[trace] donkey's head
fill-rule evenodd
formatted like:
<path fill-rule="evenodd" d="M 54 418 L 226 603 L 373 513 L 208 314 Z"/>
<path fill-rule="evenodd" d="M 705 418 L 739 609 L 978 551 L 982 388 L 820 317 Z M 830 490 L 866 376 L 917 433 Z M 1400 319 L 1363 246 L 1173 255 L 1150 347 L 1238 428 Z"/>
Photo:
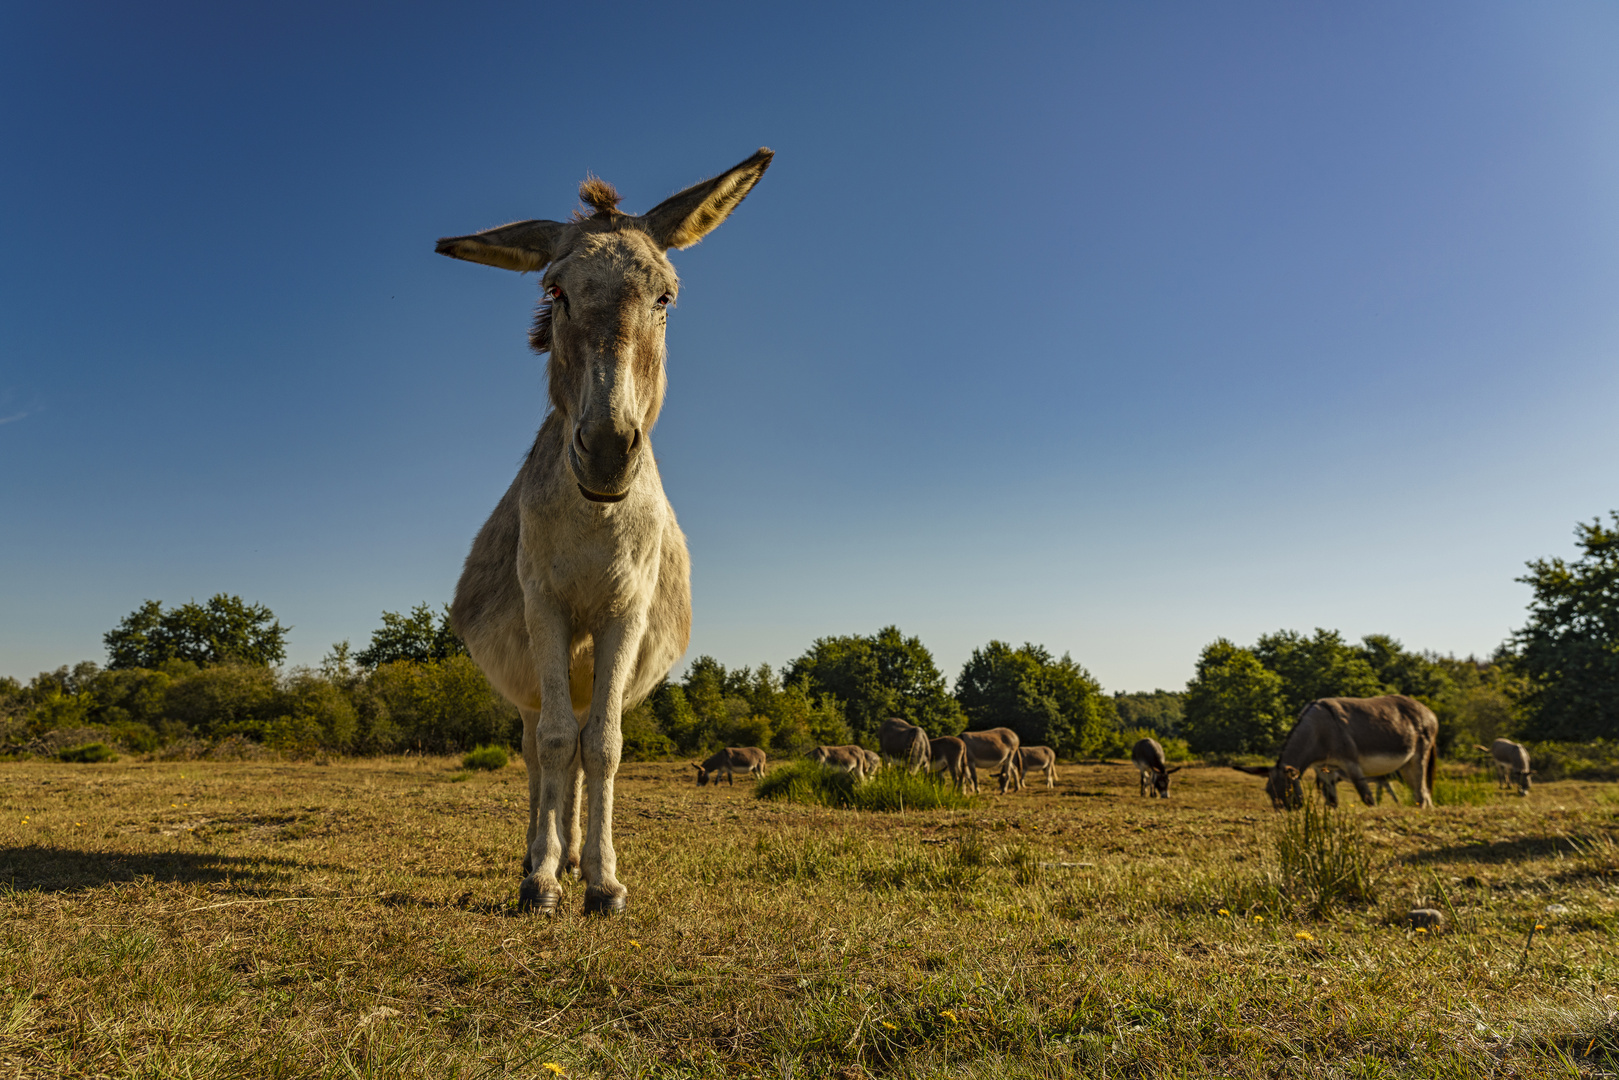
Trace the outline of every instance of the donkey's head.
<path fill-rule="evenodd" d="M 543 270 L 542 298 L 529 340 L 536 351 L 549 353 L 549 395 L 554 408 L 567 420 L 567 460 L 582 496 L 597 502 L 616 502 L 629 492 L 665 394 L 665 331 L 667 311 L 677 297 L 679 281 L 665 251 L 694 245 L 728 216 L 768 168 L 774 153 L 764 148 L 727 172 L 679 192 L 641 216 L 618 211 L 619 196 L 609 184 L 591 177 L 580 186 L 580 197 L 592 211 L 567 222 L 531 220 L 437 242 L 438 253 L 516 271 Z"/>

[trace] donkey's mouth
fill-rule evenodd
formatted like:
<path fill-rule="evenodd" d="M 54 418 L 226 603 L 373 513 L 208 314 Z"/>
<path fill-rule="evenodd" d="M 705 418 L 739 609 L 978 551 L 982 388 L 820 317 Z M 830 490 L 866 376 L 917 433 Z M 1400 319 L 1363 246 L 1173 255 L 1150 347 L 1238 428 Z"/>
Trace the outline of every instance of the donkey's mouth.
<path fill-rule="evenodd" d="M 582 484 L 578 484 L 576 480 L 576 485 L 582 496 L 588 500 L 599 503 L 617 503 L 626 498 L 629 493 L 628 489 L 620 493 L 611 495 L 597 493 L 589 490 Z"/>

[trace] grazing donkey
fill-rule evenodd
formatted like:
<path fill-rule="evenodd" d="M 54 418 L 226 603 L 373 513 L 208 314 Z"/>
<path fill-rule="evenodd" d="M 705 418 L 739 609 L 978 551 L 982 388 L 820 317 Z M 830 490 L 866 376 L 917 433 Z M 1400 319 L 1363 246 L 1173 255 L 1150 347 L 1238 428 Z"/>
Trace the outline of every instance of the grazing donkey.
<path fill-rule="evenodd" d="M 1043 746 L 1020 746 L 1017 757 L 1017 779 L 1015 791 L 1023 789 L 1028 771 L 1035 769 L 1043 772 L 1046 786 L 1049 791 L 1055 787 L 1057 757 L 1053 749 Z"/>
<path fill-rule="evenodd" d="M 960 738 L 945 736 L 930 740 L 929 768 L 931 773 L 948 772 L 954 789 L 963 790 L 971 768 L 965 745 Z"/>
<path fill-rule="evenodd" d="M 535 351 L 547 353 L 550 409 L 516 478 L 474 541 L 452 604 L 450 621 L 493 686 L 522 713 L 530 805 L 520 909 L 554 912 L 561 899 L 558 869 L 583 870 L 586 912 L 609 913 L 624 909 L 627 891 L 617 879 L 611 828 L 614 778 L 621 757 L 621 713 L 649 694 L 689 644 L 690 576 L 686 543 L 661 485 L 648 436 L 664 399 L 666 314 L 678 291 L 678 278 L 665 252 L 692 245 L 727 218 L 762 176 L 774 155 L 763 149 L 720 176 L 685 189 L 639 217 L 618 211 L 618 194 L 602 180 L 586 179 L 579 196 L 594 212 L 569 221 L 529 220 L 437 242 L 438 253 L 514 271 L 543 271 L 541 303 L 529 338 Z M 588 785 L 588 831 L 581 844 L 578 805 Z"/>
<path fill-rule="evenodd" d="M 1166 755 L 1160 743 L 1151 738 L 1142 738 L 1132 748 L 1132 763 L 1137 767 L 1140 774 L 1139 795 L 1168 799 L 1170 791 L 1170 775 L 1183 767 L 1168 768 Z"/>
<path fill-rule="evenodd" d="M 1475 744 L 1475 749 L 1492 756 L 1499 784 L 1509 788 L 1516 784 L 1519 795 L 1526 797 L 1532 787 L 1529 751 L 1520 744 L 1504 738 L 1497 738 L 1489 749 Z"/>
<path fill-rule="evenodd" d="M 1330 765 L 1320 765 L 1315 768 L 1316 787 L 1328 806 L 1335 809 L 1338 805 L 1337 788 L 1339 783 L 1349 779 L 1347 774 Z M 1376 776 L 1367 775 L 1366 779 L 1376 787 L 1376 802 L 1380 805 L 1385 791 L 1396 805 L 1400 801 L 1391 783 L 1391 774 Z"/>
<path fill-rule="evenodd" d="M 964 732 L 959 736 L 966 749 L 968 773 L 975 794 L 979 791 L 977 771 L 982 766 L 992 774 L 999 773 L 999 793 L 1005 793 L 1009 783 L 1017 780 L 1017 752 L 1019 748 L 1019 738 L 1015 732 L 1005 726 L 979 731 Z"/>
<path fill-rule="evenodd" d="M 1306 705 L 1285 741 L 1275 766 L 1232 766 L 1240 771 L 1267 777 L 1266 792 L 1276 809 L 1295 809 L 1304 803 L 1300 777 L 1305 770 L 1324 763 L 1342 772 L 1355 786 L 1365 806 L 1374 805 L 1374 796 L 1366 778 L 1398 772 L 1414 793 L 1417 807 L 1426 808 L 1433 806 L 1431 794 L 1436 772 L 1438 721 L 1432 711 L 1419 702 L 1400 694 L 1369 698 L 1323 698 Z"/>
<path fill-rule="evenodd" d="M 767 757 L 764 750 L 753 747 L 731 748 L 727 747 L 715 753 L 701 763 L 691 762 L 692 766 L 697 770 L 697 784 L 702 787 L 711 781 L 717 786 L 722 774 L 724 778 L 730 785 L 734 786 L 733 772 L 742 772 L 758 779 L 764 778 Z"/>
<path fill-rule="evenodd" d="M 890 761 L 903 763 L 910 772 L 915 773 L 929 766 L 930 743 L 928 735 L 922 728 L 897 718 L 888 718 L 883 721 L 879 730 L 879 744 L 882 756 Z"/>
<path fill-rule="evenodd" d="M 810 760 L 853 774 L 857 780 L 862 780 L 873 771 L 867 756 L 870 753 L 857 745 L 849 744 L 836 746 L 818 746 L 807 755 Z"/>

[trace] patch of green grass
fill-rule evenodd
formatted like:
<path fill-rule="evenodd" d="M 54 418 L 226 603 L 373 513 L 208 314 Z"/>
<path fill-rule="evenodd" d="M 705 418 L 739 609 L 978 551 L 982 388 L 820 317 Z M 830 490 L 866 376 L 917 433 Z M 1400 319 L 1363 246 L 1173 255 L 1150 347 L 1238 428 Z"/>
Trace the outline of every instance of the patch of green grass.
<path fill-rule="evenodd" d="M 509 764 L 510 755 L 507 749 L 501 746 L 486 746 L 480 745 L 465 754 L 462 759 L 463 768 L 470 769 L 493 771 L 505 768 Z"/>
<path fill-rule="evenodd" d="M 1448 777 L 1442 776 L 1436 778 L 1432 795 L 1435 805 L 1444 806 L 1482 806 L 1492 804 L 1497 799 L 1497 787 L 1492 778 L 1479 774 Z"/>
<path fill-rule="evenodd" d="M 1345 905 L 1368 905 L 1376 899 L 1372 854 L 1365 837 L 1365 827 L 1360 815 L 1332 811 L 1311 791 L 1298 810 L 1281 813 L 1275 827 L 1274 840 L 1282 892 L 1318 915 Z"/>
<path fill-rule="evenodd" d="M 114 762 L 118 760 L 118 754 L 105 743 L 99 741 L 62 749 L 57 753 L 57 760 L 69 763 L 89 763 Z"/>
<path fill-rule="evenodd" d="M 911 810 L 964 809 L 973 806 L 973 799 L 957 792 L 941 777 L 930 774 L 914 775 L 901 769 L 886 768 L 864 781 L 859 781 L 850 773 L 805 758 L 771 770 L 755 787 L 757 798 L 847 809 L 892 812 Z"/>

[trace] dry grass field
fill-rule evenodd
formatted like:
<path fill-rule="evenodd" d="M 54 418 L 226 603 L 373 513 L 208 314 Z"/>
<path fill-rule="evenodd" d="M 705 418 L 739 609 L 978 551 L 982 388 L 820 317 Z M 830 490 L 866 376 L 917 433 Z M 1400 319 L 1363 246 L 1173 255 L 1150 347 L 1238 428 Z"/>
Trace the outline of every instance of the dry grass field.
<path fill-rule="evenodd" d="M 445 758 L 328 763 L 0 764 L 0 1076 L 299 1077 L 699 1076 L 1472 1077 L 1614 1076 L 1619 1060 L 1619 800 L 1608 786 L 1567 782 L 1435 811 L 1353 805 L 1341 813 L 1364 827 L 1379 890 L 1373 904 L 1320 910 L 1277 889 L 1276 820 L 1255 779 L 1212 767 L 1184 771 L 1169 802 L 1140 799 L 1129 767 L 1067 767 L 1058 790 L 984 796 L 972 810 L 873 814 L 759 802 L 748 784 L 698 790 L 684 762 L 625 766 L 617 817 L 621 877 L 631 889 L 631 913 L 611 921 L 583 918 L 576 884 L 556 920 L 514 914 L 526 793 L 521 765 L 470 775 Z M 1405 924 L 1414 905 L 1444 910 L 1448 931 L 1421 934 Z"/>

